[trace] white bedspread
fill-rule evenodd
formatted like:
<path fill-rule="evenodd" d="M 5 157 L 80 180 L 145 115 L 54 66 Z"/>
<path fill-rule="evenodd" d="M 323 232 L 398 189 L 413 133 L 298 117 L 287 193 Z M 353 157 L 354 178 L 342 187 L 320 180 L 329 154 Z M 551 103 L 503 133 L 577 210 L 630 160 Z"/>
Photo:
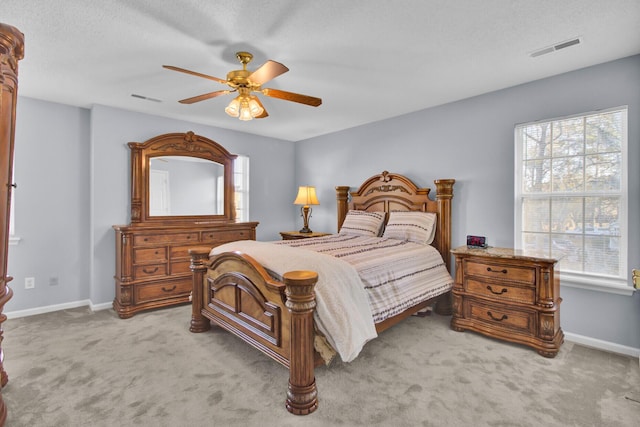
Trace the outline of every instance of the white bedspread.
<path fill-rule="evenodd" d="M 345 261 L 327 255 L 304 249 L 287 247 L 266 242 L 248 240 L 228 243 L 212 249 L 211 255 L 232 251 L 239 251 L 249 255 L 266 268 L 280 276 L 289 271 L 300 270 L 309 270 L 317 272 L 319 278 L 315 288 L 317 306 L 315 313 L 316 325 L 345 362 L 351 361 L 357 357 L 366 342 L 377 336 L 367 293 L 355 268 Z"/>

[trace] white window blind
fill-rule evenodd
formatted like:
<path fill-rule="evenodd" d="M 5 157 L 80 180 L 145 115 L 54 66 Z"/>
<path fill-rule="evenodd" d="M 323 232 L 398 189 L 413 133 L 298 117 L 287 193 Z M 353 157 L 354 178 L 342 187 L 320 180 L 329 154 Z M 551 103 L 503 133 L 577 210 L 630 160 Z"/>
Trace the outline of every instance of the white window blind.
<path fill-rule="evenodd" d="M 627 107 L 622 107 L 587 114 L 519 125 L 515 128 L 516 153 L 515 176 L 515 238 L 517 247 L 541 250 L 551 257 L 561 258 L 558 267 L 561 272 L 586 277 L 626 279 L 627 238 Z"/>

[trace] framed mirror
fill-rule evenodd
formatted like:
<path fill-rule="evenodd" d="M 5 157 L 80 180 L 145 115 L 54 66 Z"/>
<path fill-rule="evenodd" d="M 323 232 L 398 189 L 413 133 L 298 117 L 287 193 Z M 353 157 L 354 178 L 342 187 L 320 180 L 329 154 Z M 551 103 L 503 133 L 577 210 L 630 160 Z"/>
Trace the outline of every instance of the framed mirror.
<path fill-rule="evenodd" d="M 216 142 L 191 132 L 160 135 L 143 143 L 132 142 L 128 144 L 131 150 L 131 222 L 139 224 L 191 224 L 235 220 L 233 170 L 233 160 L 237 158 Z"/>

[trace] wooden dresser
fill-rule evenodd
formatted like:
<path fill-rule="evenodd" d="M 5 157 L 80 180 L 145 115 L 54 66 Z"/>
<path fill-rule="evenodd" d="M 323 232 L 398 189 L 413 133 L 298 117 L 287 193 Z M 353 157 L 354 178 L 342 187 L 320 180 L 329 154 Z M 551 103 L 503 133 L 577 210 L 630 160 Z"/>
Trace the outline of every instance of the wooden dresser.
<path fill-rule="evenodd" d="M 503 248 L 470 249 L 465 245 L 452 250 L 456 264 L 455 283 L 452 291 L 453 299 L 453 316 L 451 322 L 452 329 L 459 331 L 472 330 L 488 336 L 530 346 L 546 357 L 555 357 L 565 337 L 560 326 L 560 292 L 559 279 L 554 273 L 554 267 L 558 260 L 531 253 Z"/>
<path fill-rule="evenodd" d="M 189 249 L 198 246 L 214 247 L 227 242 L 250 239 L 255 241 L 256 221 L 246 223 L 225 223 L 196 226 L 114 226 L 116 234 L 116 295 L 112 306 L 121 318 L 127 318 L 142 310 L 164 307 L 189 302 L 192 285 L 192 274 L 189 267 L 190 263 Z"/>
<path fill-rule="evenodd" d="M 214 141 L 190 132 L 162 134 L 141 143 L 131 141 L 128 145 L 131 151 L 131 225 L 113 225 L 116 235 L 116 289 L 113 307 L 121 318 L 128 318 L 140 311 L 189 302 L 192 285 L 189 249 L 196 247 L 213 247 L 236 240 L 255 240 L 257 222 L 235 222 L 234 155 Z"/>

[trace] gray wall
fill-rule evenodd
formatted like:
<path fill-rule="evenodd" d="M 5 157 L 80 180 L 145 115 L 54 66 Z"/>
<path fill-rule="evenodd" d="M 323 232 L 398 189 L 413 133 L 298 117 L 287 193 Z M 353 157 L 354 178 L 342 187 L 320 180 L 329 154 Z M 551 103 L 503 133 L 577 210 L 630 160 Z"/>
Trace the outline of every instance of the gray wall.
<path fill-rule="evenodd" d="M 258 221 L 257 238 L 263 240 L 277 240 L 280 230 L 290 229 L 296 218 L 296 212 L 292 204 L 295 190 L 294 143 L 96 105 L 90 110 L 27 98 L 19 97 L 16 119 L 15 180 L 18 184 L 15 199 L 16 235 L 21 238 L 20 243 L 9 247 L 9 270 L 15 279 L 11 284 L 15 296 L 4 306 L 7 313 L 90 301 L 97 306 L 110 304 L 114 297 L 115 239 L 112 225 L 130 223 L 129 149 L 126 144 L 132 141 L 141 142 L 163 133 L 193 131 L 219 143 L 232 153 L 250 156 L 251 221 Z M 24 289 L 24 277 L 36 277 L 36 289 Z M 58 277 L 58 286 L 49 286 L 49 277 Z"/>
<path fill-rule="evenodd" d="M 8 259 L 8 272 L 15 280 L 9 284 L 15 294 L 5 307 L 5 312 L 85 300 L 89 298 L 89 210 L 89 110 L 24 98 L 18 98 L 14 161 L 14 178 L 17 185 L 15 192 L 14 217 L 17 236 L 21 238 L 19 244 L 9 246 Z M 24 277 L 35 277 L 35 289 L 24 290 Z M 50 277 L 58 277 L 58 286 L 49 286 Z"/>
<path fill-rule="evenodd" d="M 383 121 L 300 142 L 296 149 L 297 182 L 317 186 L 321 205 L 314 208 L 312 229 L 316 231 L 336 230 L 334 185 L 358 185 L 365 179 L 384 170 L 405 174 L 419 185 L 433 188 L 433 179 L 456 178 L 453 205 L 452 242 L 454 246 L 464 244 L 466 234 L 485 235 L 492 246 L 512 246 L 514 241 L 514 124 L 624 105 L 629 106 L 629 214 L 630 228 L 629 269 L 640 267 L 640 171 L 637 166 L 640 162 L 640 55 L 604 64 Z M 640 295 L 624 296 L 562 286 L 561 324 L 563 331 L 640 349 Z"/>

